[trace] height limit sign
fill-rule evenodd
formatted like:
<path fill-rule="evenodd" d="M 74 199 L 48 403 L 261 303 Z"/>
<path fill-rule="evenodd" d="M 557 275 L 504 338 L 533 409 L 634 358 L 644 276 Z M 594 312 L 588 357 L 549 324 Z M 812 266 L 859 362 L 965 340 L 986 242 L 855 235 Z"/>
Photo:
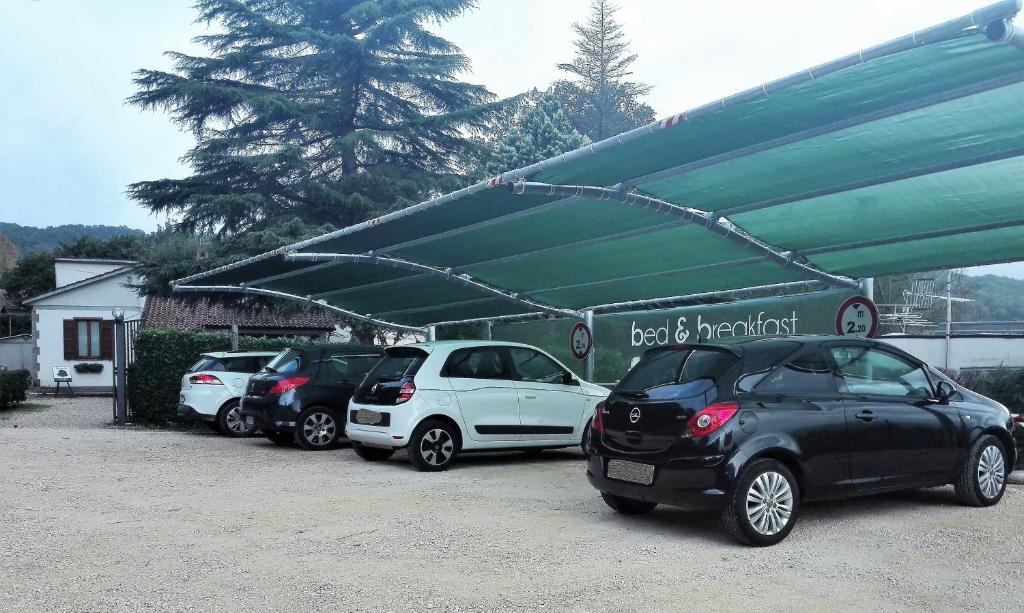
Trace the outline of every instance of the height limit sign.
<path fill-rule="evenodd" d="M 878 326 L 878 313 L 876 307 L 870 299 L 862 296 L 855 296 L 846 300 L 839 308 L 836 319 L 836 334 L 843 336 L 866 337 L 871 338 L 876 335 Z"/>

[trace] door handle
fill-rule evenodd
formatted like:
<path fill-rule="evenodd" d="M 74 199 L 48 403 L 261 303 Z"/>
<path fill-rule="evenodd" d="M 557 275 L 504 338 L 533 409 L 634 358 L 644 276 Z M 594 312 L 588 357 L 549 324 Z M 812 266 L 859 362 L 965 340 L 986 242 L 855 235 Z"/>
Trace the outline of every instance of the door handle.
<path fill-rule="evenodd" d="M 528 394 L 526 394 L 525 397 L 527 399 L 536 399 L 537 397 L 536 395 Z"/>
<path fill-rule="evenodd" d="M 874 420 L 875 416 L 871 411 L 863 411 L 856 415 L 856 419 L 866 422 L 870 422 Z"/>

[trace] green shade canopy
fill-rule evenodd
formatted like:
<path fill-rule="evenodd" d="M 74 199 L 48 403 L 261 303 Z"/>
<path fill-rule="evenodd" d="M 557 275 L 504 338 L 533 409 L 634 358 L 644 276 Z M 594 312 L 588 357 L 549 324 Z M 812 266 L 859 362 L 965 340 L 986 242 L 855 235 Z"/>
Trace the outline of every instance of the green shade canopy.
<path fill-rule="evenodd" d="M 533 313 L 563 314 L 612 303 L 688 295 L 815 279 L 827 285 L 849 284 L 851 278 L 1024 259 L 1024 49 L 1006 22 L 1021 9 L 1018 0 L 1007 0 L 954 20 L 753 89 L 587 147 L 367 222 L 175 282 L 178 290 L 231 286 L 269 290 L 316 300 L 353 312 L 409 326 Z M 524 179 L 535 185 L 610 187 L 569 197 L 535 190 L 517 194 L 511 187 Z M 331 259 L 331 254 L 362 255 L 362 259 Z M 290 254 L 323 254 L 302 261 Z"/>

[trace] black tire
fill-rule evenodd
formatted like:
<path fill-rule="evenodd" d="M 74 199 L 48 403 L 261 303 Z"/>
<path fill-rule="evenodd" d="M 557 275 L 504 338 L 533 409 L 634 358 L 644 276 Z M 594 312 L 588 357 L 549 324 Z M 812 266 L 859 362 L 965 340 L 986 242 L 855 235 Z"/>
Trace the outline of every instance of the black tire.
<path fill-rule="evenodd" d="M 1005 491 L 1008 473 L 1007 464 L 1007 455 L 1004 444 L 994 435 L 983 435 L 977 440 L 968 453 L 967 458 L 959 476 L 954 482 L 957 497 L 965 505 L 979 507 L 993 506 L 1000 501 Z"/>
<path fill-rule="evenodd" d="M 218 432 L 225 436 L 235 438 L 247 437 L 252 435 L 254 428 L 246 425 L 244 420 L 238 413 L 240 405 L 238 399 L 227 402 L 223 405 L 218 412 L 215 422 L 216 428 Z"/>
<path fill-rule="evenodd" d="M 428 420 L 419 424 L 412 434 L 408 448 L 409 461 L 420 471 L 427 472 L 435 472 L 447 470 L 452 463 L 459 449 L 459 433 L 456 428 L 446 422 L 438 420 Z"/>
<path fill-rule="evenodd" d="M 605 492 L 601 492 L 601 497 L 608 506 L 620 514 L 629 515 L 639 515 L 647 513 L 653 510 L 657 505 L 657 503 L 638 500 L 619 496 Z"/>
<path fill-rule="evenodd" d="M 359 457 L 366 461 L 375 462 L 385 461 L 394 455 L 395 450 L 376 447 L 371 447 L 352 441 L 352 448 Z"/>
<path fill-rule="evenodd" d="M 592 433 L 591 427 L 592 419 L 587 421 L 587 422 L 582 433 L 580 446 L 582 451 L 585 456 L 589 457 L 590 449 L 591 445 L 590 444 Z"/>
<path fill-rule="evenodd" d="M 735 482 L 721 513 L 722 522 L 728 533 L 742 544 L 760 547 L 774 545 L 787 537 L 796 523 L 800 511 L 799 483 L 790 470 L 782 463 L 772 459 L 762 459 L 753 462 L 745 467 Z M 763 494 L 770 496 L 766 509 L 758 514 L 756 499 Z M 753 499 L 754 509 L 748 507 L 748 499 Z M 776 480 L 780 477 L 785 480 L 785 487 Z"/>
<path fill-rule="evenodd" d="M 278 445 L 291 445 L 295 443 L 295 435 L 294 431 L 269 431 L 265 433 L 266 438 Z"/>
<path fill-rule="evenodd" d="M 323 407 L 312 407 L 303 411 L 296 420 L 295 433 L 296 440 L 303 449 L 317 451 L 331 449 L 337 446 L 338 440 L 344 435 L 344 422 L 332 411 Z"/>

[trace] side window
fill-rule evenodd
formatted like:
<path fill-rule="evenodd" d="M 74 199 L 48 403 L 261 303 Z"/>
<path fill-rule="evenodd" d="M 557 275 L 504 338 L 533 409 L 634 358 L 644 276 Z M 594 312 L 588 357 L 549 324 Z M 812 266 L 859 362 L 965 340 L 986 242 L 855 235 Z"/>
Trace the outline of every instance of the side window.
<path fill-rule="evenodd" d="M 446 376 L 456 378 L 495 379 L 512 379 L 502 356 L 500 347 L 481 347 L 457 350 L 450 355 L 444 371 Z"/>
<path fill-rule="evenodd" d="M 347 383 L 358 384 L 380 359 L 380 356 L 343 354 L 334 354 L 325 357 L 321 364 L 319 379 L 326 382 L 335 383 Z"/>
<path fill-rule="evenodd" d="M 816 353 L 811 353 L 795 359 L 777 368 L 764 378 L 754 389 L 756 393 L 785 395 L 814 394 L 837 394 L 837 389 L 833 367 L 823 355 Z"/>
<path fill-rule="evenodd" d="M 531 382 L 557 384 L 563 384 L 567 372 L 562 367 L 546 355 L 534 350 L 517 347 L 511 347 L 510 352 L 516 375 L 516 380 Z"/>
<path fill-rule="evenodd" d="M 833 347 L 831 352 L 848 391 L 853 394 L 927 398 L 933 395 L 927 376 L 922 368 L 915 364 L 893 354 L 873 348 L 855 347 Z"/>
<path fill-rule="evenodd" d="M 253 369 L 254 363 L 253 359 L 249 357 L 227 357 L 222 360 L 223 364 L 221 369 L 228 372 L 249 373 L 256 372 Z"/>

